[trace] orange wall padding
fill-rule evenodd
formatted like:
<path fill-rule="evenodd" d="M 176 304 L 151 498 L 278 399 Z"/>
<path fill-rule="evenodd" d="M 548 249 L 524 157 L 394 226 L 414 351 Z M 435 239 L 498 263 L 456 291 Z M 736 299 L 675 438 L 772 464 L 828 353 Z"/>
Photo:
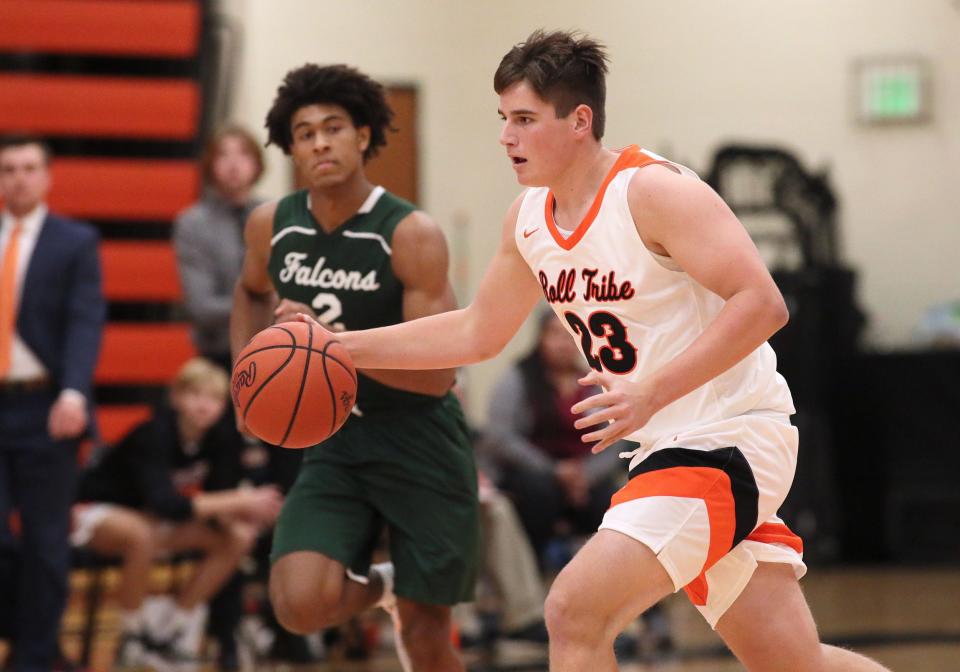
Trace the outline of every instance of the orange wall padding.
<path fill-rule="evenodd" d="M 103 278 L 103 289 L 108 301 L 156 301 L 179 302 L 182 294 L 174 248 L 168 242 L 137 241 L 104 241 L 100 247 Z"/>
<path fill-rule="evenodd" d="M 194 56 L 198 49 L 201 20 L 200 4 L 194 0 L 1 0 L 0 5 L 0 51 L 17 51 L 106 55 L 148 56 L 182 58 Z"/>
<path fill-rule="evenodd" d="M 200 180 L 199 169 L 195 162 L 185 161 L 106 159 L 55 158 L 52 165 L 53 184 L 49 200 L 52 209 L 74 217 L 101 219 L 170 220 L 198 198 Z"/>
<path fill-rule="evenodd" d="M 141 405 L 102 405 L 97 407 L 96 412 L 97 424 L 101 439 L 108 444 L 113 444 L 123 437 L 137 425 L 151 416 L 151 408 L 148 404 Z"/>
<path fill-rule="evenodd" d="M 197 84 L 189 80 L 107 77 L 0 74 L 0 132 L 26 132 L 51 136 L 124 137 L 147 139 L 191 140 L 197 132 L 200 96 Z"/>
<path fill-rule="evenodd" d="M 165 385 L 169 383 L 182 364 L 195 355 L 196 351 L 190 339 L 188 325 L 175 323 L 140 324 L 129 323 L 109 323 L 104 330 L 100 356 L 94 380 L 98 384 L 130 384 Z"/>

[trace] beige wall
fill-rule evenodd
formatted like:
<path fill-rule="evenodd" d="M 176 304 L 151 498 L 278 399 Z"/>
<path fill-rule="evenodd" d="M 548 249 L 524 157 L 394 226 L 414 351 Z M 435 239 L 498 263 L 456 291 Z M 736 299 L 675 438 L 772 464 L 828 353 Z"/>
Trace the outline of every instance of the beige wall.
<path fill-rule="evenodd" d="M 840 221 L 845 258 L 860 271 L 860 298 L 871 317 L 870 342 L 884 348 L 908 345 L 911 329 L 928 304 L 960 297 L 960 8 L 950 0 L 594 0 L 530 0 L 526 2 L 447 0 L 353 0 L 344 3 L 313 0 L 223 0 L 224 10 L 240 19 L 246 35 L 234 117 L 258 130 L 284 72 L 305 62 L 348 62 L 387 82 L 417 83 L 421 92 L 422 204 L 451 234 L 461 301 L 471 296 L 495 244 L 501 216 L 519 189 L 496 141 L 499 125 L 491 75 L 502 54 L 536 27 L 584 29 L 607 43 L 613 60 L 609 81 L 607 144 L 617 146 L 636 142 L 703 171 L 717 145 L 729 140 L 782 145 L 794 151 L 808 168 L 828 167 L 842 206 Z M 852 62 L 861 57 L 904 54 L 924 56 L 933 64 L 933 121 L 921 126 L 868 128 L 855 124 L 851 110 Z M 470 372 L 471 414 L 480 417 L 490 382 L 509 356 Z M 272 149 L 263 194 L 280 195 L 288 185 L 286 162 Z"/>

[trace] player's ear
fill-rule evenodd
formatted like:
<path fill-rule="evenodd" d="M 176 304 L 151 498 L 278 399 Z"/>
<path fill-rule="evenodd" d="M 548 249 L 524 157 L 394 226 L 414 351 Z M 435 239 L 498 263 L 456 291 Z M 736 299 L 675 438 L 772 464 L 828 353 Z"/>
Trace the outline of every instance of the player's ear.
<path fill-rule="evenodd" d="M 571 119 L 573 126 L 573 130 L 579 135 L 592 133 L 593 113 L 592 108 L 585 104 L 580 104 L 575 108 L 571 114 Z"/>
<path fill-rule="evenodd" d="M 370 126 L 361 126 L 357 128 L 357 137 L 358 149 L 365 153 L 370 144 L 371 136 Z"/>

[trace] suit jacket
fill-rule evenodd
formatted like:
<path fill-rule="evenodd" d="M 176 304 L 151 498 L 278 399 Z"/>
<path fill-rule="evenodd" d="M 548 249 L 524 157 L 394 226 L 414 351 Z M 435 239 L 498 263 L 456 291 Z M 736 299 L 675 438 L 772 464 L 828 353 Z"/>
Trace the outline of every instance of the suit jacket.
<path fill-rule="evenodd" d="M 106 304 L 102 291 L 98 248 L 99 234 L 92 226 L 52 214 L 47 214 L 26 270 L 17 320 L 17 333 L 48 370 L 59 389 L 71 388 L 79 391 L 90 399 L 93 383 L 93 375 L 99 352 L 102 330 L 106 315 Z"/>

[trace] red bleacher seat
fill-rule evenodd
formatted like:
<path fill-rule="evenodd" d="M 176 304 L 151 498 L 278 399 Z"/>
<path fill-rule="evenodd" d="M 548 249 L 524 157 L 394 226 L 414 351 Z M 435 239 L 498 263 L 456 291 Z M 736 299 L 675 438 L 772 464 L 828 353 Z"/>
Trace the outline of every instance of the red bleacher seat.
<path fill-rule="evenodd" d="M 200 180 L 199 169 L 194 161 L 58 158 L 52 165 L 53 184 L 49 200 L 52 209 L 80 218 L 150 220 L 168 221 L 198 198 Z"/>
<path fill-rule="evenodd" d="M 4 94 L 0 99 L 0 133 L 31 133 L 50 136 L 191 140 L 197 132 L 200 96 L 196 82 L 184 79 L 49 75 L 0 73 L 0 89 Z"/>
<path fill-rule="evenodd" d="M 190 338 L 188 325 L 179 323 L 160 323 L 152 324 L 130 323 L 110 323 L 104 329 L 101 352 L 94 380 L 98 384 L 166 385 L 170 382 L 182 364 L 197 353 Z"/>
<path fill-rule="evenodd" d="M 101 438 L 106 444 L 113 444 L 123 437 L 138 424 L 148 419 L 151 414 L 151 406 L 144 404 L 136 405 L 102 405 L 97 407 L 96 412 L 97 423 Z"/>
<path fill-rule="evenodd" d="M 183 58 L 192 56 L 197 52 L 200 34 L 201 14 L 199 3 L 194 0 L 1 0 L 0 5 L 0 50 L 51 53 L 145 56 Z"/>
<path fill-rule="evenodd" d="M 179 302 L 182 295 L 175 252 L 169 243 L 149 241 L 104 241 L 101 245 L 101 258 L 103 273 L 103 285 L 105 296 L 112 301 L 132 301 Z"/>

